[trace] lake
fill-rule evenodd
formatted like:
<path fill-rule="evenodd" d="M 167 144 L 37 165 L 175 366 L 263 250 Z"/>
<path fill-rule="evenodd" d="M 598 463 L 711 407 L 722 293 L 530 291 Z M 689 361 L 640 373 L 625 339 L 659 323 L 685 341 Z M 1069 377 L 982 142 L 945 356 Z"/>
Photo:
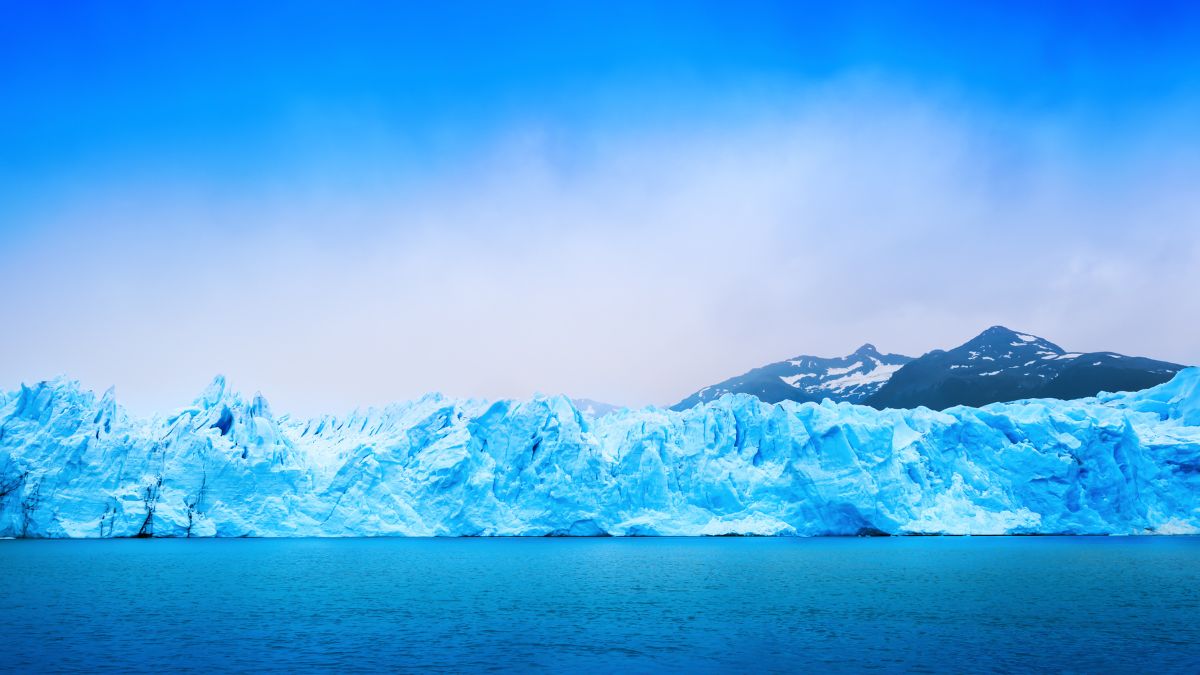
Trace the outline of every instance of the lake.
<path fill-rule="evenodd" d="M 475 539 L 320 539 L 0 541 L 0 656 L 7 670 L 347 670 L 802 671 L 820 670 L 1016 671 L 1025 670 L 1194 672 L 1200 670 L 1200 538 L 923 537 L 919 538 Z"/>

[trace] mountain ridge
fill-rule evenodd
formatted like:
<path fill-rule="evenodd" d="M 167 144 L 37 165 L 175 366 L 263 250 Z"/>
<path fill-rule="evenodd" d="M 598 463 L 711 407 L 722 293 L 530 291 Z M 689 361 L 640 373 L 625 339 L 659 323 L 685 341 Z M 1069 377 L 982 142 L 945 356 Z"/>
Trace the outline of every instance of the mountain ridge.
<path fill-rule="evenodd" d="M 1136 391 L 1164 383 L 1185 366 L 1179 364 L 1109 352 L 1070 352 L 1042 337 L 995 324 L 956 348 L 932 350 L 918 357 L 881 353 L 869 342 L 847 356 L 834 358 L 801 356 L 769 364 L 703 388 L 670 407 L 680 411 L 730 392 L 752 394 L 769 403 L 790 400 L 799 402 L 828 400 L 863 404 L 880 409 L 926 407 L 942 410 L 957 405 L 977 406 L 1026 398 L 1059 398 L 1065 400 L 1088 397 L 1103 391 Z"/>
<path fill-rule="evenodd" d="M 859 404 L 871 395 L 898 369 L 913 358 L 905 355 L 880 353 L 872 343 L 865 343 L 851 354 L 841 357 L 824 357 L 802 355 L 769 364 L 702 389 L 670 407 L 673 411 L 687 409 L 698 403 L 713 400 L 726 393 L 749 393 L 768 403 L 775 403 L 783 400 L 818 402 L 827 398 Z"/>

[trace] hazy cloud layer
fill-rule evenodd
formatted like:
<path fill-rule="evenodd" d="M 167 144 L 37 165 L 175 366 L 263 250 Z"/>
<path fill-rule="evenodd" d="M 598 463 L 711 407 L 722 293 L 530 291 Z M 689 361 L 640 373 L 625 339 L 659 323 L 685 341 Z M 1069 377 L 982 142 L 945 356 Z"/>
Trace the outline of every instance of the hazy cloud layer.
<path fill-rule="evenodd" d="M 1070 120 L 991 117 L 948 98 L 843 83 L 715 124 L 629 126 L 625 132 L 565 132 L 533 121 L 452 162 L 417 175 L 388 164 L 386 125 L 364 117 L 353 142 L 378 142 L 371 158 L 352 175 L 303 168 L 267 179 L 198 184 L 168 170 L 92 181 L 5 231 L 0 260 L 9 278 L 0 365 L 2 387 L 63 372 L 97 388 L 116 383 L 120 398 L 140 410 L 166 409 L 189 400 L 215 372 L 226 373 L 237 387 L 262 390 L 280 410 L 309 413 L 408 398 L 433 389 L 464 396 L 498 397 L 560 392 L 633 405 L 673 402 L 702 386 L 764 363 L 804 353 L 841 356 L 868 340 L 884 350 L 910 354 L 955 345 L 996 322 L 1043 335 L 1072 350 L 1111 349 L 1189 363 L 1200 362 L 1200 200 L 1196 199 L 1197 146 L 1177 108 L 1153 115 L 1110 148 L 1071 134 Z"/>

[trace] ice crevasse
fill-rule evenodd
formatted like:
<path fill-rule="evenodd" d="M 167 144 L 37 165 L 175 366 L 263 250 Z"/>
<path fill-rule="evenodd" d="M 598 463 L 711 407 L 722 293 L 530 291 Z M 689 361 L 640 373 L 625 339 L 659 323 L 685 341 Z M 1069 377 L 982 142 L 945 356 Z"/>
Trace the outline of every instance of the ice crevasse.
<path fill-rule="evenodd" d="M 100 397 L 67 380 L 47 381 L 0 394 L 0 537 L 256 536 L 721 535 L 991 534 L 1009 533 L 1171 534 L 1200 532 L 1200 369 L 1191 368 L 1156 388 L 1071 401 L 1031 400 L 974 408 L 886 410 L 830 402 L 765 404 L 748 395 L 729 395 L 682 412 L 658 409 L 624 410 L 596 418 L 584 415 L 564 396 L 493 402 L 451 399 L 438 395 L 344 416 L 301 419 L 273 415 L 263 396 L 241 397 L 219 377 L 188 407 L 168 416 L 134 418 L 116 403 L 111 390 Z"/>

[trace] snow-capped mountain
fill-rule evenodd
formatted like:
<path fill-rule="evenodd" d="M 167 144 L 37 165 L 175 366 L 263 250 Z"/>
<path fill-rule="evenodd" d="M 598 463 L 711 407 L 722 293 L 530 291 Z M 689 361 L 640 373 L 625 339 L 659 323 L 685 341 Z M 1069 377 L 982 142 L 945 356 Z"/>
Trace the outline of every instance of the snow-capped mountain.
<path fill-rule="evenodd" d="M 1036 400 L 977 408 L 882 410 L 842 403 L 767 404 L 749 395 L 732 395 L 679 412 L 653 409 L 622 410 L 593 419 L 580 413 L 565 396 L 493 403 L 432 396 L 341 417 L 296 419 L 274 415 L 262 396 L 243 398 L 219 379 L 192 404 L 168 416 L 141 418 L 128 415 L 109 391 L 101 398 L 69 381 L 45 382 L 0 394 L 0 537 L 266 536 L 693 535 L 743 534 L 782 535 L 1076 533 L 1200 533 L 1200 369 L 1192 368 L 1151 390 L 1070 401 Z"/>
<path fill-rule="evenodd" d="M 947 351 L 935 350 L 905 365 L 864 402 L 874 407 L 912 408 L 920 405 L 940 410 L 955 405 L 979 406 L 991 403 L 1029 398 L 1053 398 L 1070 399 L 1092 396 L 1101 391 L 1135 391 L 1166 382 L 1183 367 L 1177 364 L 1107 352 L 1080 353 L 1067 351 L 1044 338 L 994 325 L 961 346 Z"/>
<path fill-rule="evenodd" d="M 804 355 L 767 365 L 702 389 L 674 405 L 672 409 L 683 410 L 729 393 L 752 394 L 768 404 L 785 400 L 818 402 L 826 398 L 858 404 L 869 398 L 898 370 L 913 358 L 897 354 L 881 354 L 872 344 L 865 344 L 847 357 L 829 358 Z"/>
<path fill-rule="evenodd" d="M 1025 398 L 1052 398 L 1071 399 L 1093 396 L 1100 392 L 1136 391 L 1164 383 L 1184 367 L 1178 364 L 1110 352 L 1070 353 L 1044 338 L 994 325 L 963 345 L 949 350 L 934 350 L 916 359 L 898 354 L 881 354 L 869 343 L 847 357 L 836 358 L 802 356 L 764 366 L 702 389 L 671 407 L 677 411 L 733 393 L 751 394 L 768 403 L 790 400 L 799 402 L 829 399 L 838 402 L 860 403 L 878 408 L 909 408 L 920 406 L 942 409 L 955 405 L 982 405 Z"/>

